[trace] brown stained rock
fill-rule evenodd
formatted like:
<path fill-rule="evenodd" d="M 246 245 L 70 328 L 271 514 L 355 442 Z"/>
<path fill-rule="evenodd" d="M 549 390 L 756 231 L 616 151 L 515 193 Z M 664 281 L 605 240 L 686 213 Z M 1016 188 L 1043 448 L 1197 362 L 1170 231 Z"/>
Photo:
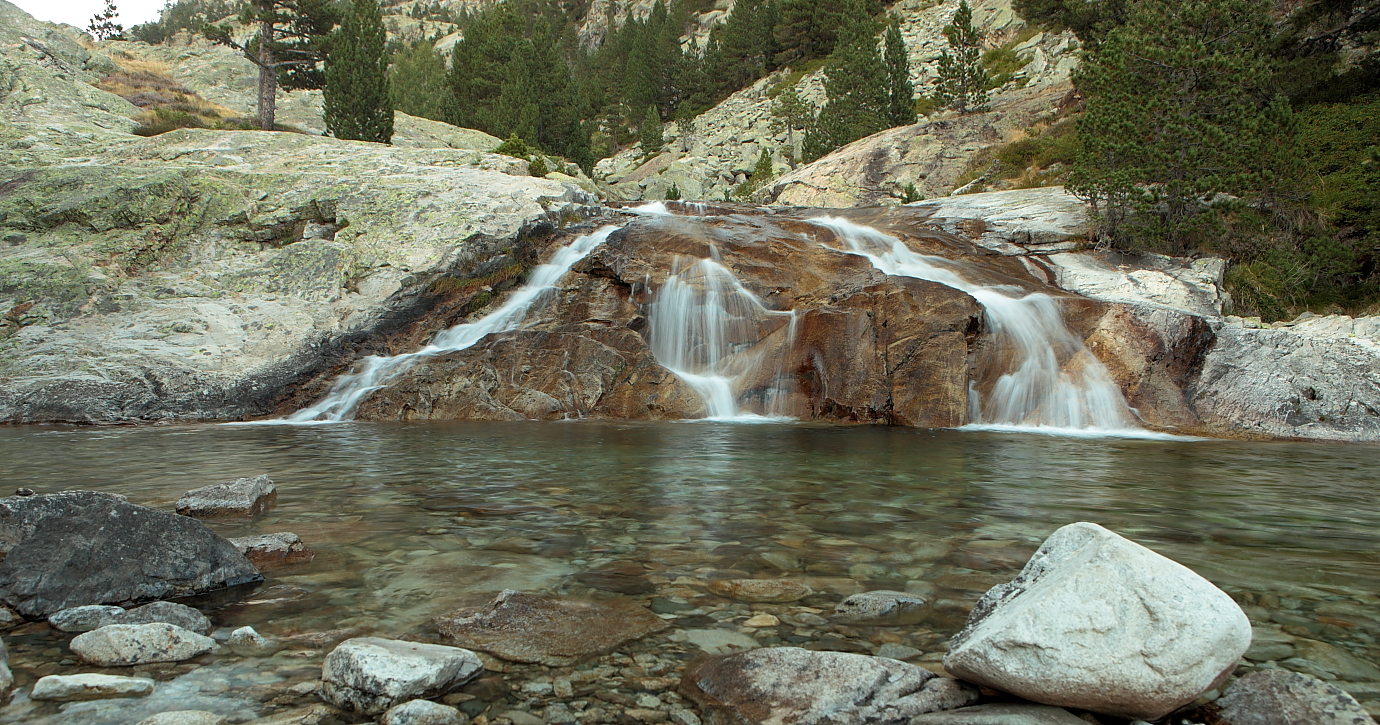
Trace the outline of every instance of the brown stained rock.
<path fill-rule="evenodd" d="M 228 539 L 255 567 L 262 571 L 299 563 L 307 563 L 313 560 L 315 555 L 301 540 L 296 534 L 287 532 Z"/>
<path fill-rule="evenodd" d="M 979 697 L 976 689 L 953 680 L 943 679 L 920 667 L 889 659 L 837 652 L 817 652 L 791 647 L 778 647 L 712 657 L 689 667 L 681 680 L 681 693 L 717 715 L 716 722 L 749 725 L 764 723 L 800 725 L 898 725 L 919 714 L 971 705 Z"/>
<path fill-rule="evenodd" d="M 1197 714 L 1206 725 L 1292 725 L 1302 723 L 1313 725 L 1373 725 L 1374 721 L 1351 695 L 1335 686 L 1309 676 L 1284 670 L 1272 669 L 1250 673 L 1237 680 L 1219 699 L 1201 708 Z"/>
<path fill-rule="evenodd" d="M 207 518 L 231 516 L 250 517 L 260 515 L 276 500 L 277 494 L 275 485 L 265 474 L 251 478 L 241 478 L 234 481 L 200 488 L 184 493 L 175 506 L 178 514 L 195 518 Z"/>
<path fill-rule="evenodd" d="M 707 587 L 710 591 L 721 596 L 742 601 L 776 603 L 796 601 L 812 593 L 811 588 L 801 583 L 786 579 L 726 579 L 707 582 Z"/>
<path fill-rule="evenodd" d="M 586 601 L 550 598 L 506 590 L 482 610 L 457 612 L 437 619 L 438 628 L 443 637 L 460 646 L 490 653 L 505 660 L 562 667 L 572 665 L 589 656 L 611 652 L 624 643 L 665 629 L 670 625 L 645 608 L 626 600 Z"/>

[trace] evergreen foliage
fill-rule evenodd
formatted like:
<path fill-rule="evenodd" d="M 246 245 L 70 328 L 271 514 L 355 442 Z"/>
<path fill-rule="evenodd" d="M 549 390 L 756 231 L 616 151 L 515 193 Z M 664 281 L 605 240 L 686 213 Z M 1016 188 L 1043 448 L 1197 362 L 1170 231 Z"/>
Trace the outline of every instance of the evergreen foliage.
<path fill-rule="evenodd" d="M 260 127 L 264 130 L 275 129 L 276 92 L 280 87 L 286 90 L 321 89 L 325 84 L 324 64 L 330 36 L 339 19 L 339 12 L 331 0 L 251 0 L 243 6 L 238 20 L 244 26 L 257 26 L 258 30 L 248 43 L 241 45 L 233 39 L 232 29 L 228 24 L 218 25 L 207 24 L 202 27 L 202 34 L 214 43 L 241 50 L 247 59 L 259 67 L 258 114 Z"/>
<path fill-rule="evenodd" d="M 662 123 L 655 107 L 649 105 L 643 118 L 640 129 L 640 139 L 643 157 L 650 158 L 660 153 L 663 146 L 664 137 Z"/>
<path fill-rule="evenodd" d="M 438 121 L 447 122 L 456 116 L 455 98 L 450 89 L 445 61 L 429 40 L 420 40 L 396 53 L 389 74 L 393 108 L 406 114 Z"/>
<path fill-rule="evenodd" d="M 1017 13 L 1029 21 L 1055 27 L 1065 27 L 1071 29 L 1085 46 L 1095 46 L 1114 28 L 1124 24 L 1132 4 L 1129 0 L 1014 0 L 1013 6 Z"/>
<path fill-rule="evenodd" d="M 115 21 L 119 16 L 118 10 L 113 0 L 106 0 L 101 12 L 93 16 L 88 27 L 88 31 L 99 40 L 121 39 L 124 30 L 123 26 Z"/>
<path fill-rule="evenodd" d="M 352 0 L 339 29 L 335 32 L 326 65 L 326 82 L 324 97 L 324 117 L 327 128 L 336 138 L 383 143 L 391 143 L 394 116 L 389 81 L 388 61 L 385 53 L 386 34 L 377 0 Z"/>
<path fill-rule="evenodd" d="M 812 161 L 841 146 L 889 127 L 889 114 L 891 106 L 887 69 L 878 50 L 876 21 L 863 12 L 849 15 L 837 46 L 825 66 L 827 102 L 820 112 L 813 127 L 807 131 L 803 144 L 803 159 Z"/>
<path fill-rule="evenodd" d="M 910 182 L 904 187 L 901 198 L 901 204 L 908 204 L 923 200 L 925 198 L 923 194 L 919 193 L 913 182 Z"/>
<path fill-rule="evenodd" d="M 671 186 L 667 190 L 665 194 L 665 200 L 670 201 L 681 200 L 681 194 L 677 184 L 673 182 Z"/>
<path fill-rule="evenodd" d="M 962 0 L 952 22 L 943 29 L 949 47 L 941 53 L 937 66 L 938 77 L 934 94 L 938 103 L 962 113 L 985 111 L 987 101 L 988 75 L 981 62 L 983 34 L 972 24 L 972 12 L 966 0 Z"/>
<path fill-rule="evenodd" d="M 802 149 L 796 133 L 804 132 L 814 125 L 815 117 L 813 107 L 800 96 L 796 88 L 792 86 L 781 93 L 774 102 L 772 108 L 774 119 L 772 127 L 775 132 L 787 132 L 792 160 L 800 158 Z"/>
<path fill-rule="evenodd" d="M 128 33 L 130 39 L 155 44 L 163 43 L 179 32 L 200 33 L 203 27 L 209 23 L 220 21 L 230 16 L 239 14 L 241 6 L 240 0 L 179 0 L 178 2 L 165 5 L 158 20 L 133 26 Z"/>
<path fill-rule="evenodd" d="M 911 125 L 917 122 L 918 118 L 915 110 L 914 87 L 910 80 L 910 65 L 898 21 L 894 16 L 888 24 L 884 40 L 884 61 L 887 69 L 889 98 L 888 119 L 891 126 Z"/>
<path fill-rule="evenodd" d="M 1083 143 L 1069 178 L 1070 189 L 1090 202 L 1098 214 L 1101 237 L 1122 247 L 1139 246 L 1175 254 L 1213 246 L 1225 233 L 1226 212 L 1242 207 L 1240 201 L 1272 207 L 1283 200 L 1299 169 L 1293 139 L 1294 124 L 1288 101 L 1273 89 L 1271 64 L 1264 54 L 1271 32 L 1267 0 L 1142 0 L 1130 9 L 1127 23 L 1112 30 L 1081 66 L 1074 79 L 1087 105 L 1077 127 Z"/>

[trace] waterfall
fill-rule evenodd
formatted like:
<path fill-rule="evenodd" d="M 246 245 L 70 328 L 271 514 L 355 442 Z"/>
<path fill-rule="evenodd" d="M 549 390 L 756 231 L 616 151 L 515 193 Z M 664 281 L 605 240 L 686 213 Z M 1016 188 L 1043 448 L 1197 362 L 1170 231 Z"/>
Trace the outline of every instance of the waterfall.
<path fill-rule="evenodd" d="M 889 275 L 908 277 L 936 282 L 968 293 L 984 307 L 989 328 L 1011 344 L 1014 364 L 998 378 L 985 399 L 975 387 L 970 387 L 970 420 L 975 425 L 1078 429 L 1121 430 L 1135 428 L 1131 411 L 1103 365 L 1064 324 L 1056 300 L 1043 293 L 1024 294 L 1019 288 L 981 285 L 967 281 L 955 271 L 954 264 L 942 258 L 922 255 L 910 250 L 899 239 L 841 218 L 816 218 L 809 221 L 832 230 L 851 252 L 866 257 L 877 269 Z"/>
<path fill-rule="evenodd" d="M 512 293 L 498 309 L 473 322 L 456 325 L 438 334 L 431 344 L 415 352 L 390 357 L 370 356 L 363 361 L 361 369 L 338 379 L 325 397 L 316 403 L 283 419 L 264 422 L 290 424 L 330 423 L 351 420 L 360 401 L 369 393 L 379 389 L 424 357 L 468 349 L 489 334 L 516 329 L 545 292 L 554 288 L 571 267 L 605 241 L 619 227 L 604 226 L 592 234 L 581 236 L 556 252 L 551 261 L 533 269 L 528 281 Z"/>
<path fill-rule="evenodd" d="M 774 330 L 769 329 L 771 317 L 788 317 L 787 336 L 794 336 L 795 312 L 770 310 L 725 267 L 713 259 L 700 259 L 688 264 L 678 256 L 671 274 L 656 291 L 649 307 L 650 346 L 657 361 L 684 381 L 702 397 L 710 420 L 767 420 L 766 416 L 781 416 L 784 396 L 779 392 L 780 370 L 761 414 L 741 412 L 734 386 L 743 376 L 755 372 L 763 362 L 764 352 L 758 344 Z"/>

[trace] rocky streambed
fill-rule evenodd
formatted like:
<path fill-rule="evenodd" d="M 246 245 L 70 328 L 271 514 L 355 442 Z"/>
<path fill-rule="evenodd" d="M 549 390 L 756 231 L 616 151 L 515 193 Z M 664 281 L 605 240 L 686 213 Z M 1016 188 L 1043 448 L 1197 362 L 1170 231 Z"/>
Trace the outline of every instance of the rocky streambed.
<path fill-rule="evenodd" d="M 976 661 L 1020 662 L 1021 649 L 969 660 L 970 643 L 1011 641 L 1011 633 L 960 635 L 989 596 L 1022 605 L 1062 591 L 1041 666 L 1080 693 L 1114 691 L 1114 673 L 1131 673 L 1132 682 L 1220 666 L 1242 680 L 1253 672 L 1294 671 L 1350 693 L 1374 710 L 1377 656 L 1368 495 L 1359 448 L 1221 442 L 1081 440 L 997 433 L 923 433 L 899 428 L 836 429 L 784 425 L 542 423 L 350 424 L 315 428 L 12 429 L 0 441 L 4 453 L 25 449 L 19 472 L 39 492 L 70 485 L 73 469 L 85 473 L 84 485 L 125 493 L 167 515 L 175 509 L 225 510 L 222 496 L 235 486 L 183 495 L 254 463 L 271 472 L 275 499 L 251 519 L 233 515 L 200 520 L 214 533 L 240 540 L 290 530 L 315 555 L 262 566 L 258 589 L 223 599 L 182 600 L 207 616 L 179 619 L 186 660 L 111 666 L 76 627 L 149 626 L 138 608 L 12 626 L 5 638 L 18 684 L 0 722 L 135 723 L 160 711 L 205 709 L 233 722 L 380 721 L 385 711 L 350 715 L 348 699 L 326 695 L 332 651 L 372 652 L 368 638 L 473 651 L 483 669 L 402 691 L 456 709 L 473 721 L 532 723 L 771 721 L 748 703 L 770 702 L 774 712 L 833 713 L 843 721 L 950 722 L 919 711 L 925 701 L 984 708 L 952 722 L 1016 722 L 1029 686 L 964 669 Z M 1215 582 L 1107 535 L 1113 549 L 1070 556 L 1047 522 L 1094 517 Z M 32 690 L 47 675 L 111 675 L 152 682 L 84 701 L 36 700 Z M 1115 648 L 1090 649 L 1089 638 L 1119 632 L 1118 645 L 1154 646 L 1160 670 L 1143 668 L 1141 654 L 1116 654 L 1114 665 L 1055 671 L 1056 652 L 1076 652 L 1078 663 Z M 1156 714 L 1061 700 L 1020 716 L 1123 722 Z M 833 672 L 828 702 L 801 697 L 792 672 Z M 1302 501 L 1291 486 L 1307 468 L 1340 472 L 1316 497 Z M 1199 704 L 1231 692 L 1230 680 L 1189 697 Z M 1288 692 L 1331 691 L 1312 681 L 1272 683 Z M 1191 618 L 1174 624 L 1175 601 L 1194 600 Z M 262 499 L 265 488 L 247 478 L 238 490 Z M 362 672 L 354 654 L 330 672 Z M 731 674 L 745 669 L 773 674 L 768 682 Z M 932 677 L 960 674 L 978 690 Z"/>

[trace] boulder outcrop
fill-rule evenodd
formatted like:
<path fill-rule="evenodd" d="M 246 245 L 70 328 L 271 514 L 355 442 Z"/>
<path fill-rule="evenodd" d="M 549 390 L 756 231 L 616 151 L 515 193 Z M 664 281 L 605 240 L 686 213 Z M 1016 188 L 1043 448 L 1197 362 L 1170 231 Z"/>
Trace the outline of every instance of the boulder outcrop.
<path fill-rule="evenodd" d="M 1350 694 L 1333 685 L 1309 676 L 1286 670 L 1272 669 L 1249 673 L 1232 684 L 1220 698 L 1199 709 L 1197 716 L 1209 725 L 1290 725 L 1294 723 L 1310 723 L 1318 725 L 1373 725 L 1374 720 Z"/>
<path fill-rule="evenodd" d="M 438 696 L 466 682 L 484 667 L 474 653 L 460 648 L 370 637 L 346 640 L 328 655 L 322 669 L 322 697 L 328 702 L 343 709 L 368 715 L 377 715 L 398 704 L 420 697 Z"/>
<path fill-rule="evenodd" d="M 963 630 L 952 638 L 943 666 L 959 678 L 1050 705 L 1074 707 L 1132 719 L 1156 720 L 1224 682 L 1250 644 L 1251 630 L 1245 615 L 1229 596 L 1187 568 L 1096 525 L 1081 522 L 1060 528 L 1045 541 L 1016 579 L 993 588 L 975 606 Z"/>
<path fill-rule="evenodd" d="M 0 567 L 0 600 L 27 617 L 41 617 L 76 606 L 130 602 L 196 594 L 261 580 L 259 573 L 231 544 L 193 519 L 128 503 L 123 497 L 105 493 L 74 491 L 0 499 L 0 549 L 7 553 Z"/>

